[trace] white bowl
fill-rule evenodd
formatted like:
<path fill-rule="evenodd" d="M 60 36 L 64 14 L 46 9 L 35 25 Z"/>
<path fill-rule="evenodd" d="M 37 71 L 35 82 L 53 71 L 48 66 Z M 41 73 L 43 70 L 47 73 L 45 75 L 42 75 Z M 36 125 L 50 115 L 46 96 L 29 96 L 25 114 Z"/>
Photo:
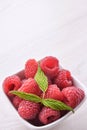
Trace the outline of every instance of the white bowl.
<path fill-rule="evenodd" d="M 11 106 L 13 106 L 13 113 L 15 113 L 20 121 L 26 126 L 30 129 L 28 130 L 32 129 L 33 130 L 46 130 L 52 128 L 57 125 L 63 121 L 67 118 L 69 117 L 67 116 L 72 116 L 73 113 L 71 111 L 69 112 L 65 115 L 59 119 L 49 124 L 41 126 L 36 126 L 32 124 L 20 117 L 17 111 L 13 105 L 10 101 L 8 98 L 8 103 L 9 102 Z M 74 110 L 75 111 L 79 109 L 85 101 L 87 97 L 87 88 L 76 78 L 74 77 L 76 76 L 71 76 L 73 77 L 73 81 L 74 85 L 82 89 L 85 93 L 85 97 L 81 102 Z M 19 75 L 23 72 L 21 71 L 17 73 Z M 9 98 L 7 96 L 5 97 Z M 6 95 L 5 92 L 4 94 Z"/>

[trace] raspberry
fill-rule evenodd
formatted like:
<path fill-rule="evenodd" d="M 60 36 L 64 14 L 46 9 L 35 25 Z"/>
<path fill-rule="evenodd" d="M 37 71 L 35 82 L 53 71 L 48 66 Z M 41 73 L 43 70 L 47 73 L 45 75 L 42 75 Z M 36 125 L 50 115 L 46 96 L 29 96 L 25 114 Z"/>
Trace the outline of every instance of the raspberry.
<path fill-rule="evenodd" d="M 18 109 L 20 102 L 21 104 L 22 99 L 20 97 L 16 96 L 14 97 L 12 102 L 16 109 L 17 108 Z"/>
<path fill-rule="evenodd" d="M 57 76 L 54 80 L 54 83 L 57 84 L 58 88 L 59 86 L 61 90 L 62 89 L 66 87 L 72 86 L 72 80 L 71 73 L 67 70 L 61 69 L 63 70 L 60 70 Z"/>
<path fill-rule="evenodd" d="M 60 111 L 54 110 L 50 108 L 46 107 L 43 107 L 39 114 L 39 120 L 44 124 L 48 124 L 60 118 Z"/>
<path fill-rule="evenodd" d="M 28 78 L 34 78 L 34 76 L 36 73 L 38 68 L 38 64 L 35 59 L 30 59 L 26 62 L 25 67 L 25 77 Z"/>
<path fill-rule="evenodd" d="M 27 120 L 35 119 L 35 118 L 39 112 L 40 110 L 40 104 L 28 101 L 24 100 L 19 104 L 18 111 L 19 115 L 23 118 Z"/>
<path fill-rule="evenodd" d="M 48 77 L 52 78 L 56 76 L 59 70 L 59 62 L 57 58 L 50 56 L 43 58 L 40 62 L 40 66 L 41 68 Z"/>
<path fill-rule="evenodd" d="M 4 80 L 3 84 L 3 88 L 5 93 L 10 97 L 13 95 L 9 93 L 9 91 L 14 90 L 18 90 L 19 89 L 21 85 L 21 81 L 19 77 L 17 75 L 13 75 L 8 77 Z"/>
<path fill-rule="evenodd" d="M 20 91 L 28 93 L 32 93 L 35 94 L 39 96 L 41 93 L 41 91 L 35 80 L 32 78 L 28 78 L 30 79 L 25 80 L 21 87 L 17 90 Z"/>
<path fill-rule="evenodd" d="M 83 99 L 85 95 L 83 90 L 81 90 L 81 89 L 74 86 L 72 86 L 70 87 L 64 88 L 62 91 L 62 92 L 64 96 L 64 103 L 65 103 L 73 108 L 75 108 Z"/>
<path fill-rule="evenodd" d="M 56 84 L 51 84 L 53 85 L 49 85 L 44 97 L 45 98 L 51 98 L 57 100 L 61 100 L 62 102 L 63 98 L 63 95 L 59 88 L 58 88 Z"/>

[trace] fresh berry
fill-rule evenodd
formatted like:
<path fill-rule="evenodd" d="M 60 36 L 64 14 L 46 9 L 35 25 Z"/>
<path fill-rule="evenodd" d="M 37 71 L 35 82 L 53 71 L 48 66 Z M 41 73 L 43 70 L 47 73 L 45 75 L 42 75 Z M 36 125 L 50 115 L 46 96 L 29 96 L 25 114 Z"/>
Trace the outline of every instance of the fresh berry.
<path fill-rule="evenodd" d="M 59 62 L 57 58 L 50 56 L 43 58 L 40 62 L 40 66 L 41 68 L 47 76 L 51 78 L 55 77 L 58 73 L 59 69 Z"/>
<path fill-rule="evenodd" d="M 25 77 L 28 78 L 34 78 L 34 77 L 36 73 L 38 68 L 38 64 L 35 59 L 30 59 L 26 62 L 25 67 Z"/>
<path fill-rule="evenodd" d="M 16 109 L 17 108 L 18 109 L 20 102 L 21 104 L 22 99 L 20 97 L 16 96 L 14 97 L 12 102 Z"/>
<path fill-rule="evenodd" d="M 60 87 L 60 89 L 64 89 L 62 88 L 68 87 L 72 85 L 72 80 L 71 73 L 67 70 L 61 69 L 63 70 L 60 70 L 57 76 L 54 80 L 54 83 L 57 84 L 58 87 Z"/>
<path fill-rule="evenodd" d="M 9 91 L 14 90 L 18 90 L 21 86 L 21 80 L 20 79 L 17 75 L 13 75 L 8 77 L 4 80 L 3 85 L 4 92 L 9 96 L 11 96 L 13 95 L 9 93 Z"/>
<path fill-rule="evenodd" d="M 56 84 L 51 84 L 53 85 L 49 85 L 44 97 L 45 98 L 52 98 L 53 99 L 62 101 L 63 99 L 63 95 L 59 88 L 58 88 Z"/>
<path fill-rule="evenodd" d="M 40 119 L 41 123 L 46 124 L 48 124 L 60 118 L 60 111 L 54 110 L 50 108 L 46 107 L 43 107 L 39 114 L 39 121 Z"/>
<path fill-rule="evenodd" d="M 62 91 L 62 92 L 64 96 L 64 103 L 65 103 L 71 107 L 74 108 L 81 102 L 85 95 L 83 90 L 81 90 L 81 89 L 74 86 L 72 86 L 70 87 L 64 88 Z"/>
<path fill-rule="evenodd" d="M 19 104 L 18 111 L 19 115 L 23 118 L 27 120 L 35 119 L 35 118 L 39 112 L 40 110 L 40 104 L 28 101 L 24 100 Z"/>
<path fill-rule="evenodd" d="M 35 94 L 39 96 L 41 93 L 41 91 L 35 80 L 32 78 L 28 78 L 30 79 L 25 80 L 21 87 L 17 90 L 20 91 L 28 93 L 32 93 Z"/>

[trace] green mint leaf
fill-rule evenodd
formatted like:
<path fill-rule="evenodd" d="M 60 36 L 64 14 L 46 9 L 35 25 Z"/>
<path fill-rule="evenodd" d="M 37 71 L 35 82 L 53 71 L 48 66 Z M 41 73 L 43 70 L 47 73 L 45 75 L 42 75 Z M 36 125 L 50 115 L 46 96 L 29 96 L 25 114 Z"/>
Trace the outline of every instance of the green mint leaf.
<path fill-rule="evenodd" d="M 42 99 L 42 102 L 44 106 L 49 107 L 55 110 L 68 110 L 74 112 L 73 108 L 72 108 L 64 103 L 60 101 L 48 98 L 46 99 Z"/>
<path fill-rule="evenodd" d="M 38 69 L 36 74 L 34 78 L 37 83 L 42 91 L 45 92 L 47 90 L 48 84 L 48 80 L 46 76 L 42 70 L 41 69 L 39 65 L 38 68 Z"/>
<path fill-rule="evenodd" d="M 34 94 L 22 92 L 21 91 L 17 91 L 13 90 L 14 91 L 10 91 L 10 93 L 15 95 L 23 99 L 27 100 L 38 103 L 41 102 L 41 98 L 38 96 Z"/>

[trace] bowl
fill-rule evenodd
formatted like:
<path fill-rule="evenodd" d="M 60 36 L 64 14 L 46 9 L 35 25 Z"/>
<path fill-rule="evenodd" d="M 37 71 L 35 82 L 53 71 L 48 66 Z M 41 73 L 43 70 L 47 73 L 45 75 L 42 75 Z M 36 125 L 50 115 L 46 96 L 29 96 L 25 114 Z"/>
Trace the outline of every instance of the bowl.
<path fill-rule="evenodd" d="M 62 121 L 63 121 L 70 116 L 74 115 L 73 114 L 72 111 L 69 112 L 57 120 L 53 122 L 46 125 L 40 126 L 36 126 L 31 123 L 20 117 L 17 111 L 11 102 L 6 94 L 4 93 L 7 98 L 7 100 L 13 108 L 13 113 L 18 116 L 16 117 L 27 127 L 32 130 L 40 130 L 38 129 L 43 130 L 45 130 L 46 128 L 46 130 L 54 127 L 60 125 L 58 124 L 62 123 Z M 86 94 L 87 96 L 87 90 L 85 86 L 74 76 L 72 76 L 73 80 L 73 84 L 76 86 L 77 86 L 82 89 L 85 93 L 85 97 L 84 98 L 81 102 L 74 110 L 75 111 L 77 111 L 82 105 L 85 101 L 87 97 Z M 24 71 L 24 70 L 21 71 L 15 74 L 18 75 L 19 77 L 21 76 L 21 77 L 21 79 L 25 78 L 22 76 L 21 75 L 22 75 L 23 75 Z"/>

